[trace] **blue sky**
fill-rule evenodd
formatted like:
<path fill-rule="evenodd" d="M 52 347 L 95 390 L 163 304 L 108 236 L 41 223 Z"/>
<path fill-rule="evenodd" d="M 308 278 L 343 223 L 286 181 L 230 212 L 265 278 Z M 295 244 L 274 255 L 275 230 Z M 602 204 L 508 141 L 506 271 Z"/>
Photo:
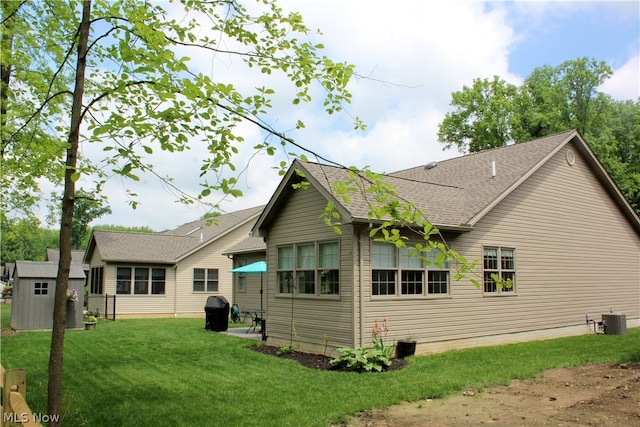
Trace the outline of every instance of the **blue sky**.
<path fill-rule="evenodd" d="M 517 37 L 509 56 L 509 71 L 522 76 L 530 74 L 533 69 L 544 64 L 555 66 L 568 59 L 585 56 L 605 61 L 614 68 L 622 67 L 628 60 L 630 54 L 637 53 L 640 48 L 640 1 L 617 2 L 613 1 L 603 2 L 567 2 L 563 5 L 557 2 L 543 6 L 532 2 L 520 3 L 498 3 L 500 7 L 505 6 L 508 11 L 508 19 L 514 26 Z M 523 12 L 523 4 L 529 9 L 539 7 L 542 14 L 539 19 L 531 19 L 531 15 Z M 490 10 L 493 5 L 487 5 Z"/>
<path fill-rule="evenodd" d="M 368 125 L 366 132 L 353 131 L 349 117 L 323 114 L 320 98 L 298 110 L 292 110 L 288 90 L 278 78 L 265 82 L 282 96 L 274 101 L 274 109 L 267 120 L 277 129 L 285 131 L 299 143 L 343 165 L 368 166 L 379 172 L 389 172 L 459 155 L 455 150 L 444 151 L 437 139 L 437 126 L 449 109 L 450 95 L 475 78 L 488 78 L 497 75 L 514 84 L 520 84 L 536 66 L 557 64 L 584 56 L 606 61 L 616 73 L 601 89 L 617 99 L 637 99 L 640 95 L 640 2 L 582 2 L 564 1 L 506 2 L 406 0 L 402 2 L 375 0 L 281 0 L 284 10 L 298 10 L 310 28 L 323 30 L 321 40 L 329 57 L 355 64 L 359 73 L 372 79 L 354 79 L 350 87 L 355 100 L 347 108 L 349 114 L 361 117 Z M 114 214 L 99 219 L 94 224 L 113 224 L 129 226 L 148 226 L 159 231 L 198 219 L 208 210 L 201 206 L 184 206 L 175 202 L 175 195 L 153 177 L 145 177 L 136 185 L 115 180 L 105 187 Z M 273 157 L 260 154 L 254 156 L 240 181 L 245 197 L 233 201 L 214 194 L 210 200 L 229 212 L 266 203 L 281 179 L 271 167 L 283 160 L 290 161 L 283 153 Z M 172 175 L 180 188 L 195 194 L 198 188 L 199 159 L 204 155 L 196 143 L 188 153 L 160 155 L 153 161 L 160 175 Z M 194 58 L 194 65 L 216 76 L 225 75 L 241 84 L 254 80 L 233 69 L 233 60 L 213 59 L 200 56 Z M 249 161 L 252 147 L 265 137 L 255 129 L 247 126 L 240 129 L 247 142 L 235 160 L 240 171 Z M 125 185 L 139 194 L 139 208 L 132 212 L 123 190 Z M 299 117 L 307 125 L 303 131 L 291 131 Z"/>

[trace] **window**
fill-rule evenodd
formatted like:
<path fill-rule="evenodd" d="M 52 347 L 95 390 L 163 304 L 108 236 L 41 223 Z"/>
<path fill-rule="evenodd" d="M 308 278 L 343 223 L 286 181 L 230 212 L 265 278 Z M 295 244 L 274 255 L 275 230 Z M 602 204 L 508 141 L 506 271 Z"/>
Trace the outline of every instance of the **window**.
<path fill-rule="evenodd" d="M 279 292 L 285 294 L 294 294 L 294 281 L 297 286 L 295 291 L 299 295 L 339 295 L 339 282 L 340 278 L 339 269 L 340 261 L 339 244 L 337 241 L 325 242 L 305 243 L 278 247 L 278 268 L 277 275 Z"/>
<path fill-rule="evenodd" d="M 165 295 L 166 271 L 164 268 L 152 268 L 152 272 L 151 293 L 155 295 Z"/>
<path fill-rule="evenodd" d="M 148 294 L 149 282 L 149 268 L 135 268 L 134 294 L 138 295 L 139 294 L 144 294 L 144 295 Z"/>
<path fill-rule="evenodd" d="M 411 256 L 408 248 L 400 248 L 400 263 L 402 267 L 401 274 L 401 295 L 423 295 L 424 271 L 424 262 L 417 256 Z"/>
<path fill-rule="evenodd" d="M 241 292 L 246 292 L 246 288 L 247 280 L 246 274 L 242 273 L 239 273 L 238 276 L 238 291 Z"/>
<path fill-rule="evenodd" d="M 116 294 L 127 295 L 131 295 L 133 289 L 133 295 L 165 295 L 166 269 L 162 268 L 134 267 L 118 267 L 116 271 Z M 94 273 L 92 268 L 92 293 L 102 292 L 102 267 Z M 94 277 L 100 280 L 100 286 L 94 285 Z"/>
<path fill-rule="evenodd" d="M 318 263 L 320 279 L 320 293 L 323 295 L 335 295 L 339 294 L 339 249 L 338 242 L 319 243 L 319 256 Z"/>
<path fill-rule="evenodd" d="M 46 282 L 36 282 L 34 288 L 34 295 L 48 295 L 48 283 Z"/>
<path fill-rule="evenodd" d="M 208 292 L 218 292 L 218 269 L 213 269 L 195 268 L 193 271 L 193 292 L 200 292 Z"/>
<path fill-rule="evenodd" d="M 103 285 L 104 267 L 92 267 L 90 273 L 91 277 L 90 286 L 90 294 L 103 294 Z"/>
<path fill-rule="evenodd" d="M 278 270 L 277 274 L 278 278 L 278 284 L 279 292 L 291 294 L 293 293 L 293 275 L 294 265 L 293 246 L 278 247 Z"/>
<path fill-rule="evenodd" d="M 397 261 L 397 250 L 395 246 L 390 244 L 385 244 L 374 242 L 372 245 L 372 266 L 374 269 L 372 272 L 372 295 L 396 295 L 395 287 L 396 283 Z"/>
<path fill-rule="evenodd" d="M 297 258 L 296 258 L 298 293 L 301 294 L 315 294 L 315 245 L 313 244 L 296 245 L 297 253 Z"/>
<path fill-rule="evenodd" d="M 130 267 L 118 267 L 116 275 L 116 294 L 131 294 L 131 286 L 132 272 Z"/>
<path fill-rule="evenodd" d="M 515 249 L 511 248 L 493 247 L 484 247 L 483 252 L 484 284 L 484 293 L 511 293 L 515 292 Z M 494 278 L 494 275 L 505 281 L 511 280 L 511 287 L 506 286 L 500 287 Z"/>
<path fill-rule="evenodd" d="M 449 272 L 449 265 L 444 255 L 434 251 L 427 253 L 428 262 L 426 266 L 423 258 L 412 254 L 409 248 L 397 248 L 392 244 L 381 242 L 372 242 L 371 251 L 372 279 L 372 296 L 393 296 L 397 295 L 408 296 L 416 296 L 448 294 Z M 427 278 L 426 289 L 425 288 L 425 277 Z"/>

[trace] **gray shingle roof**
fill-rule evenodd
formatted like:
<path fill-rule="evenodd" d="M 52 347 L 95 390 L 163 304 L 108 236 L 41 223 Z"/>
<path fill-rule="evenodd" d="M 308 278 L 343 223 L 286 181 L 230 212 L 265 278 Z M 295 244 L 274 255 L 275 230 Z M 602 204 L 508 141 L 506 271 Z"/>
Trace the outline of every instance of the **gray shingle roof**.
<path fill-rule="evenodd" d="M 442 229 L 449 228 L 468 229 L 481 217 L 482 213 L 526 178 L 564 145 L 580 134 L 572 130 L 531 141 L 485 151 L 444 161 L 430 168 L 423 165 L 385 175 L 384 182 L 392 185 L 397 192 L 399 199 L 413 203 L 427 218 L 430 222 Z M 296 179 L 293 170 L 299 168 L 314 187 L 335 204 L 346 222 L 368 221 L 369 204 L 375 204 L 371 195 L 367 195 L 362 192 L 350 194 L 349 204 L 336 197 L 332 187 L 334 183 L 349 180 L 349 172 L 346 168 L 296 161 L 254 228 L 254 232 L 263 228 L 273 219 L 281 198 L 291 189 L 290 181 Z M 496 164 L 496 175 L 492 178 L 492 162 Z"/>
<path fill-rule="evenodd" d="M 51 261 L 16 261 L 15 265 L 14 276 L 16 275 L 22 278 L 56 278 L 58 270 L 58 263 Z M 70 277 L 72 279 L 84 279 L 85 275 L 82 264 L 77 262 L 71 262 Z"/>
<path fill-rule="evenodd" d="M 266 245 L 263 238 L 259 237 L 253 237 L 251 236 L 247 238 L 228 249 L 223 252 L 223 254 L 237 254 L 242 253 L 253 252 L 266 251 Z"/>
<path fill-rule="evenodd" d="M 446 194 L 444 199 L 430 199 L 425 197 L 420 193 L 416 203 L 425 208 L 425 212 L 430 213 L 429 200 L 435 201 L 439 204 L 448 201 L 448 197 L 461 197 L 463 203 L 459 207 L 459 219 L 461 224 L 467 224 L 488 205 L 524 177 L 577 133 L 574 131 L 567 131 L 531 141 L 488 150 L 440 162 L 434 167 L 426 169 L 424 165 L 390 174 L 391 176 L 419 181 L 452 185 L 462 189 L 462 193 L 454 194 L 453 192 Z M 492 162 L 495 162 L 495 177 L 492 177 Z M 432 222 L 438 223 L 437 219 L 433 217 Z"/>
<path fill-rule="evenodd" d="M 87 257 L 91 256 L 92 251 L 98 249 L 102 261 L 113 262 L 141 262 L 172 264 L 198 249 L 211 243 L 244 224 L 255 219 L 262 212 L 264 205 L 222 215 L 216 218 L 216 222 L 207 225 L 208 220 L 199 220 L 188 223 L 171 230 L 158 233 L 142 233 L 95 230 L 87 252 Z"/>

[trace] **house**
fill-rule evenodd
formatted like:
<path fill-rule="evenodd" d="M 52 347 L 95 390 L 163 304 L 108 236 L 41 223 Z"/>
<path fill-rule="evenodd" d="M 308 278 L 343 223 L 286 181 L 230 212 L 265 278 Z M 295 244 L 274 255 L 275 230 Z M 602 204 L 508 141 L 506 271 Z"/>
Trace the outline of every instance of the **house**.
<path fill-rule="evenodd" d="M 390 328 L 386 338 L 390 342 L 410 336 L 417 340 L 417 354 L 464 347 L 505 343 L 590 333 L 587 316 L 599 321 L 602 313 L 617 312 L 630 328 L 640 326 L 640 220 L 577 130 L 569 131 L 530 141 L 386 174 L 383 181 L 394 186 L 400 199 L 412 201 L 441 232 L 436 238 L 467 259 L 480 262 L 460 280 L 453 279 L 462 265 L 454 261 L 425 265 L 402 248 L 370 238 L 370 230 L 381 222 L 368 218 L 368 203 L 377 203 L 363 191 L 349 193 L 349 201 L 335 195 L 334 184 L 349 179 L 349 172 L 343 168 L 297 161 L 292 165 L 254 226 L 253 235 L 265 238 L 268 270 L 265 300 L 268 342 L 273 345 L 293 345 L 307 351 L 321 352 L 346 346 L 357 348 L 371 343 L 371 333 L 374 323 L 386 317 Z M 328 201 L 340 215 L 339 235 L 326 225 L 322 217 Z M 425 242 L 421 236 L 408 229 L 401 230 L 411 243 Z M 500 287 L 494 276 L 513 283 L 512 287 Z M 292 185 L 308 182 L 296 190 Z"/>
<path fill-rule="evenodd" d="M 204 316 L 204 307 L 208 296 L 221 295 L 231 300 L 232 260 L 221 253 L 247 237 L 264 206 L 260 206 L 218 216 L 212 223 L 204 219 L 185 224 L 175 229 L 158 233 L 142 233 L 94 230 L 85 253 L 85 262 L 90 265 L 88 309 L 108 316 L 127 317 L 175 317 Z"/>
<path fill-rule="evenodd" d="M 54 262 L 16 261 L 13 276 L 13 304 L 11 316 L 11 326 L 17 330 L 26 330 L 53 329 L 53 314 L 58 263 Z M 85 274 L 80 263 L 72 263 L 69 277 L 68 290 L 76 290 L 77 301 L 67 301 L 67 329 L 82 327 L 84 300 L 84 294 Z"/>

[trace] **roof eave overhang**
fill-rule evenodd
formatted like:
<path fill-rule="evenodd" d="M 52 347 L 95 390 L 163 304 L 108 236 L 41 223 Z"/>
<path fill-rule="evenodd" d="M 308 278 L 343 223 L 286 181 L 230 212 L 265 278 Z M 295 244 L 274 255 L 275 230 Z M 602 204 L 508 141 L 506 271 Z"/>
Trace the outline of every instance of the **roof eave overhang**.
<path fill-rule="evenodd" d="M 441 224 L 433 223 L 431 224 L 441 232 L 445 232 L 464 233 L 469 232 L 473 230 L 473 226 L 469 224 Z M 383 224 L 384 220 L 371 219 L 363 218 L 356 218 L 352 221 L 357 224 L 374 225 L 378 225 Z"/>

